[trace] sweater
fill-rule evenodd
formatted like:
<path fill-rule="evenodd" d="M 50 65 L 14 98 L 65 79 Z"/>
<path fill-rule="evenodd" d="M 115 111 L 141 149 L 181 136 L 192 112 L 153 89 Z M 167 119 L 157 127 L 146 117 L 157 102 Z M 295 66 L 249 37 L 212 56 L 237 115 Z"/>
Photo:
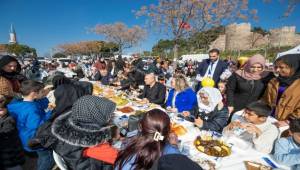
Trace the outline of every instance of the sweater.
<path fill-rule="evenodd" d="M 253 146 L 257 151 L 265 153 L 269 153 L 272 151 L 275 140 L 278 138 L 279 134 L 279 130 L 271 121 L 267 119 L 264 123 L 256 125 L 255 126 L 262 131 L 261 135 L 257 137 L 254 135 L 249 133 L 243 129 L 242 130 L 241 134 L 237 135 L 240 136 L 238 137 L 244 140 L 253 144 Z M 247 123 L 246 119 L 245 119 L 241 116 L 236 116 L 238 117 L 234 120 L 238 120 L 243 123 Z M 234 128 L 233 132 L 235 130 Z"/>
<path fill-rule="evenodd" d="M 195 105 L 197 105 L 197 100 L 196 93 L 190 88 L 188 88 L 183 91 L 179 92 L 176 96 L 175 101 L 175 108 L 177 108 L 178 112 L 188 111 L 192 110 Z M 168 98 L 166 102 L 166 107 L 172 107 L 172 101 L 174 97 L 175 89 L 172 89 L 169 93 Z"/>
<path fill-rule="evenodd" d="M 36 100 L 31 102 L 27 101 L 23 101 L 23 99 L 16 99 L 11 102 L 7 107 L 11 115 L 16 121 L 17 127 L 22 144 L 24 149 L 29 152 L 30 152 L 34 151 L 30 149 L 28 145 L 29 140 L 33 138 L 34 137 L 37 130 L 40 125 L 50 118 L 51 114 L 51 112 L 45 112 L 45 110 L 48 106 L 49 102 L 47 98 L 43 98 L 43 99 Z"/>

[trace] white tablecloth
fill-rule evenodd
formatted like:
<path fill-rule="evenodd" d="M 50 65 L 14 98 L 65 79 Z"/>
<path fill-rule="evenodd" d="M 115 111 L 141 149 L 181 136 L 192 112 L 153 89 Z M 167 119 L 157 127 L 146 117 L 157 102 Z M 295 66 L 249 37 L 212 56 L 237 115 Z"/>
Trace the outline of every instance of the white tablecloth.
<path fill-rule="evenodd" d="M 273 160 L 270 156 L 269 154 L 265 154 L 257 151 L 250 146 L 252 145 L 250 145 L 238 138 L 233 136 L 225 138 L 224 138 L 226 143 L 233 147 L 231 147 L 232 151 L 231 155 L 227 156 L 228 157 L 218 158 L 212 157 L 200 152 L 194 147 L 193 142 L 195 139 L 200 133 L 200 129 L 196 127 L 190 122 L 183 120 L 178 121 L 174 120 L 178 123 L 185 127 L 188 131 L 185 135 L 181 136 L 179 136 L 180 141 L 181 139 L 181 144 L 185 145 L 189 144 L 189 154 L 191 155 L 187 155 L 192 159 L 194 158 L 192 157 L 202 157 L 206 159 L 210 160 L 216 164 L 217 169 L 224 170 L 246 170 L 246 168 L 244 164 L 244 161 L 252 161 L 264 164 L 265 165 L 270 166 L 261 158 L 265 157 L 269 158 L 275 165 L 279 167 L 279 169 L 290 169 L 290 168 L 280 165 Z"/>

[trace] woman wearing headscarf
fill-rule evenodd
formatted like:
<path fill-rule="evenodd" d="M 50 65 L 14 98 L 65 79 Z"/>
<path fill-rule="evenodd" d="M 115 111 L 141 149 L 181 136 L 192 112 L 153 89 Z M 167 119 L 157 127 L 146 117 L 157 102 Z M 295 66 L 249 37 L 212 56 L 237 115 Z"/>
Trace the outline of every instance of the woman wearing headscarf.
<path fill-rule="evenodd" d="M 278 121 L 279 119 L 278 126 L 284 126 L 288 124 L 288 119 L 300 118 L 300 59 L 300 54 L 288 54 L 278 58 L 275 62 L 275 70 L 278 75 L 276 78 L 274 78 L 269 82 L 265 92 L 261 99 L 274 109 L 272 114 Z"/>
<path fill-rule="evenodd" d="M 26 79 L 26 77 L 20 74 L 21 68 L 21 66 L 17 60 L 17 59 L 11 56 L 7 55 L 3 56 L 2 56 L 0 60 L 0 94 L 4 95 L 10 98 L 14 97 L 19 91 L 21 82 Z"/>
<path fill-rule="evenodd" d="M 229 113 L 235 112 L 244 109 L 246 105 L 254 101 L 257 101 L 263 94 L 268 82 L 272 77 L 272 73 L 265 71 L 265 64 L 266 62 L 264 57 L 260 54 L 256 54 L 249 59 L 243 67 L 243 69 L 240 69 L 233 73 L 229 78 L 226 86 L 227 90 L 227 97 L 228 107 Z"/>
<path fill-rule="evenodd" d="M 82 97 L 75 102 L 72 107 L 70 111 L 63 114 L 56 118 L 53 123 L 51 127 L 51 131 L 57 140 L 57 143 L 55 143 L 54 148 L 55 152 L 62 157 L 68 169 L 103 170 L 113 169 L 111 164 L 91 158 L 86 151 L 88 149 L 96 148 L 107 143 L 109 141 L 114 137 L 113 131 L 114 127 L 110 122 L 113 116 L 113 112 L 114 112 L 117 105 L 108 99 L 95 96 L 88 95 Z M 98 155 L 102 154 L 103 156 L 105 150 L 99 149 Z M 112 160 L 116 158 L 117 154 L 116 152 Z M 107 154 L 106 157 L 110 157 Z"/>
<path fill-rule="evenodd" d="M 219 90 L 215 88 L 211 87 L 204 87 L 199 90 L 199 91 L 197 95 L 198 105 L 190 112 L 183 112 L 183 116 L 188 117 L 194 117 L 195 119 L 195 125 L 199 127 L 200 129 L 205 130 L 209 130 L 218 132 L 222 132 L 223 128 L 226 126 L 228 118 L 228 111 L 227 107 L 224 107 L 224 105 L 222 101 L 222 96 Z"/>

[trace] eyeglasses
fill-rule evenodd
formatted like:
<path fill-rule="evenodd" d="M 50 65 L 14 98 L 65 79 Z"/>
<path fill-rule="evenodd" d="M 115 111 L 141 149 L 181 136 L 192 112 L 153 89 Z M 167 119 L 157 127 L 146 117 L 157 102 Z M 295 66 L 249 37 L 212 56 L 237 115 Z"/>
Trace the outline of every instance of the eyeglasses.
<path fill-rule="evenodd" d="M 254 69 L 264 69 L 260 66 L 252 66 L 249 68 Z"/>

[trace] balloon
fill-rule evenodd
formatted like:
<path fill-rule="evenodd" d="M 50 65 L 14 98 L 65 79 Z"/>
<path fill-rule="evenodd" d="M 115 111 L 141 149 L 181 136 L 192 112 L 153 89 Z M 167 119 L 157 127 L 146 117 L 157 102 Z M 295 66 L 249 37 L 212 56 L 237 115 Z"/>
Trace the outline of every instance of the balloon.
<path fill-rule="evenodd" d="M 249 58 L 247 57 L 239 57 L 237 60 L 240 65 L 241 68 L 246 62 L 247 62 Z"/>
<path fill-rule="evenodd" d="M 208 77 L 207 77 L 203 78 L 203 80 L 201 82 L 202 87 L 214 87 L 215 83 L 213 79 Z"/>

